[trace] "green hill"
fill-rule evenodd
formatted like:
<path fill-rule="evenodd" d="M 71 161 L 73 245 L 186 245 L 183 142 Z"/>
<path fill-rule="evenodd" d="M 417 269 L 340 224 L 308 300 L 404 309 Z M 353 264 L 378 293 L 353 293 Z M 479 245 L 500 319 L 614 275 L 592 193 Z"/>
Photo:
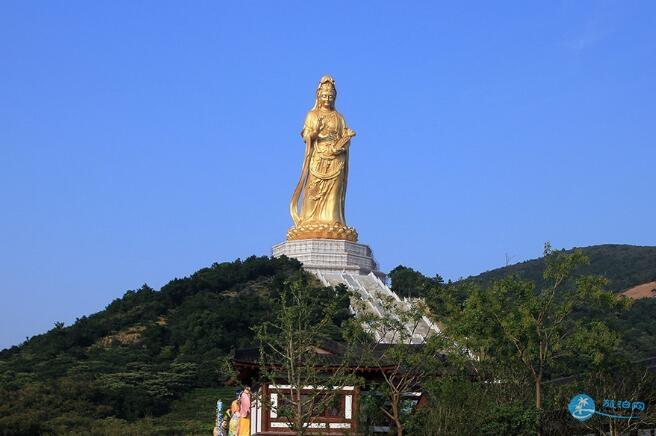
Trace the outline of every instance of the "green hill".
<path fill-rule="evenodd" d="M 224 361 L 233 349 L 254 345 L 252 327 L 273 317 L 277 310 L 277 298 L 284 281 L 293 277 L 304 277 L 312 287 L 317 309 L 323 302 L 335 299 L 335 290 L 321 286 L 301 270 L 299 262 L 285 258 L 250 257 L 244 261 L 216 264 L 200 270 L 189 277 L 172 280 L 158 292 L 145 285 L 110 303 L 105 310 L 79 319 L 70 327 L 59 323 L 50 331 L 0 353 L 0 434 L 141 434 L 157 433 L 166 430 L 180 435 L 211 432 L 213 405 L 219 395 L 225 400 L 231 395 L 222 386 L 227 376 L 220 373 Z M 350 316 L 348 295 L 338 292 L 342 311 L 335 320 L 335 334 L 339 334 L 339 325 Z M 202 402 L 205 409 L 192 414 L 185 413 L 185 404 Z"/>
<path fill-rule="evenodd" d="M 578 268 L 577 275 L 596 275 L 605 277 L 608 281 L 607 289 L 617 293 L 637 285 L 656 280 L 656 247 L 608 244 L 573 249 L 564 251 L 581 250 L 589 260 L 589 264 Z M 653 318 L 656 313 L 656 298 L 636 300 L 629 310 L 616 318 L 610 314 L 607 320 L 609 325 L 623 336 L 624 348 L 627 354 L 638 358 L 656 355 L 656 323 Z M 464 279 L 460 283 L 474 283 L 485 289 L 494 281 L 514 274 L 521 279 L 534 282 L 538 290 L 543 284 L 544 258 L 539 258 L 496 269 Z"/>
<path fill-rule="evenodd" d="M 0 435 L 23 434 L 202 434 L 211 431 L 213 402 L 218 398 L 228 399 L 231 393 L 224 385 L 226 374 L 221 372 L 222 364 L 233 349 L 253 346 L 253 326 L 273 318 L 277 312 L 279 292 L 285 280 L 302 277 L 310 284 L 318 309 L 327 301 L 335 299 L 335 290 L 321 287 L 317 281 L 302 271 L 299 261 L 284 258 L 251 257 L 245 260 L 215 264 L 182 279 L 174 279 L 158 292 L 145 285 L 111 302 L 103 311 L 79 318 L 71 327 L 58 323 L 49 332 L 33 337 L 20 345 L 0 351 Z M 618 291 L 656 278 L 656 247 L 637 247 L 622 245 L 604 245 L 582 249 L 591 261 L 580 273 L 605 275 L 609 280 L 611 289 Z M 632 309 L 613 322 L 613 327 L 623 333 L 626 351 L 637 356 L 656 355 L 656 298 L 635 301 Z M 392 286 L 399 293 L 416 296 L 442 285 L 439 277 L 427 278 L 410 268 L 400 267 L 391 272 Z M 541 258 L 484 273 L 466 280 L 486 287 L 494 280 L 510 274 L 540 283 L 543 266 Z M 341 324 L 350 317 L 348 294 L 339 287 L 336 294 L 342 311 L 334 320 L 333 338 L 339 338 Z"/>
<path fill-rule="evenodd" d="M 589 260 L 589 264 L 579 267 L 576 271 L 576 275 L 596 275 L 605 277 L 608 281 L 607 289 L 616 292 L 620 292 L 637 285 L 656 280 L 656 246 L 604 245 L 576 248 L 584 253 Z M 617 317 L 612 314 L 608 316 L 608 323 L 623 336 L 626 353 L 637 358 L 656 355 L 656 323 L 653 318 L 656 313 L 656 297 L 635 301 L 629 310 Z M 543 272 L 546 264 L 542 257 L 485 272 L 447 285 L 459 287 L 463 300 L 470 284 L 486 289 L 495 281 L 514 275 L 521 279 L 535 283 L 537 290 L 543 286 Z M 440 296 L 429 291 L 438 288 L 443 284 L 441 277 L 427 277 L 411 268 L 399 265 L 390 272 L 391 288 L 401 296 L 414 296 L 425 297 L 439 318 Z"/>
<path fill-rule="evenodd" d="M 599 275 L 605 277 L 608 281 L 608 289 L 616 292 L 620 292 L 637 285 L 656 280 L 656 247 L 650 246 L 640 246 L 607 244 L 573 249 L 580 249 L 588 258 L 590 263 L 586 266 L 580 268 L 579 273 L 585 275 Z M 539 288 L 542 284 L 542 273 L 544 269 L 544 262 L 543 258 L 538 258 L 496 269 L 465 279 L 478 283 L 485 288 L 493 281 L 509 275 L 516 275 L 522 279 L 535 282 Z"/>

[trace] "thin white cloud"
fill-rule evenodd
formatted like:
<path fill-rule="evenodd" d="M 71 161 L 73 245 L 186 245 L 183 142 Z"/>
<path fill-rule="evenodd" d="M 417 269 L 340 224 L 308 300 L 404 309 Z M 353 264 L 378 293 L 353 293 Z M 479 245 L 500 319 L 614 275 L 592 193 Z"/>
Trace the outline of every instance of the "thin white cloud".
<path fill-rule="evenodd" d="M 580 52 L 590 48 L 600 43 L 609 37 L 613 32 L 615 27 L 617 16 L 617 7 L 614 7 L 617 3 L 613 1 L 598 1 L 589 13 L 582 25 L 582 29 L 566 42 L 566 45 L 572 50 L 576 52 Z"/>

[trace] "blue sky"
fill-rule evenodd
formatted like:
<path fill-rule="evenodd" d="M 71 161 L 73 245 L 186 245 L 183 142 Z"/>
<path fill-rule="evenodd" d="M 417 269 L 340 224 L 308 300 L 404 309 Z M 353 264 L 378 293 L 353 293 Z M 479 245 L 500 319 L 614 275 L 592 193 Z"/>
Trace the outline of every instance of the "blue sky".
<path fill-rule="evenodd" d="M 0 254 L 0 348 L 16 344 L 61 322 L 100 310 L 114 299 L 146 282 L 155 288 L 217 261 L 268 254 L 289 228 L 288 202 L 300 172 L 303 148 L 299 133 L 320 76 L 331 73 L 338 83 L 337 107 L 358 135 L 352 143 L 346 216 L 386 271 L 399 264 L 453 279 L 505 265 L 507 254 L 513 262 L 540 256 L 544 241 L 563 248 L 605 243 L 656 245 L 654 188 L 656 83 L 656 3 L 648 1 L 368 2 L 189 2 L 127 1 L 5 1 L 0 4 Z"/>

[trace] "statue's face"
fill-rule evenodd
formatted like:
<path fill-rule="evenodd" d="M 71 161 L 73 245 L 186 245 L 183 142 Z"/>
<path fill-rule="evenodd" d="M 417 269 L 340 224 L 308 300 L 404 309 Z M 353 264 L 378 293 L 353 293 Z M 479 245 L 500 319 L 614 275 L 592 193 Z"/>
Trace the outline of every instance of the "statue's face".
<path fill-rule="evenodd" d="M 332 108 L 334 104 L 335 98 L 334 92 L 330 90 L 321 90 L 318 97 L 319 99 L 319 103 L 322 108 Z"/>

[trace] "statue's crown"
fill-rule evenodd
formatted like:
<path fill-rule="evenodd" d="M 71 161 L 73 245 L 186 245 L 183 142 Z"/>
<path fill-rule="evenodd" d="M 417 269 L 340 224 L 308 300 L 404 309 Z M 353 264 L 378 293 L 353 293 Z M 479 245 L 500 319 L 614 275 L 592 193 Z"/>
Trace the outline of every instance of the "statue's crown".
<path fill-rule="evenodd" d="M 320 79 L 317 91 L 324 89 L 330 89 L 334 91 L 335 89 L 335 82 L 333 78 L 329 75 L 325 75 Z"/>

